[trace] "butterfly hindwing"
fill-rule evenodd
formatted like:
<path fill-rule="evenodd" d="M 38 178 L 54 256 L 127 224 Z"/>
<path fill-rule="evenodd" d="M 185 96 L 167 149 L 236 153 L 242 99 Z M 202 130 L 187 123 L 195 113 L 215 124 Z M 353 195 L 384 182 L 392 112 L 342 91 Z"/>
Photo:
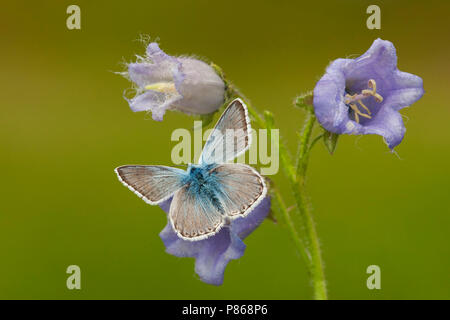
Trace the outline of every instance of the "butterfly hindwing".
<path fill-rule="evenodd" d="M 266 195 L 267 190 L 263 179 L 256 170 L 244 164 L 201 165 L 190 170 L 190 175 L 197 175 L 200 179 L 191 176 L 188 183 L 175 193 L 171 206 L 169 216 L 173 228 L 180 237 L 184 239 L 194 241 L 203 239 L 215 234 L 221 229 L 224 224 L 238 217 L 244 217 L 253 210 Z"/>
<path fill-rule="evenodd" d="M 251 128 L 247 108 L 241 99 L 234 99 L 221 116 L 206 142 L 200 158 L 200 163 L 225 163 L 232 160 L 246 151 L 251 146 Z"/>
<path fill-rule="evenodd" d="M 192 185 L 186 185 L 176 192 L 173 198 L 170 209 L 169 217 L 173 228 L 180 238 L 192 241 L 204 239 L 215 234 L 220 230 L 224 223 L 224 217 L 220 209 L 220 207 L 213 203 L 212 198 L 203 196 L 203 192 L 199 192 L 192 187 Z"/>
<path fill-rule="evenodd" d="M 226 215 L 232 218 L 237 217 L 244 217 L 253 210 L 266 195 L 267 189 L 263 178 L 255 169 L 248 165 L 236 163 L 232 163 L 228 164 L 223 164 L 216 166 L 211 172 L 220 187 L 217 191 L 217 195 L 222 205 L 224 211 Z"/>
<path fill-rule="evenodd" d="M 127 165 L 116 168 L 115 171 L 120 181 L 132 191 L 146 202 L 152 205 L 158 204 L 169 198 L 171 196 L 184 185 L 184 180 L 186 176 L 186 171 L 180 169 L 164 166 Z"/>

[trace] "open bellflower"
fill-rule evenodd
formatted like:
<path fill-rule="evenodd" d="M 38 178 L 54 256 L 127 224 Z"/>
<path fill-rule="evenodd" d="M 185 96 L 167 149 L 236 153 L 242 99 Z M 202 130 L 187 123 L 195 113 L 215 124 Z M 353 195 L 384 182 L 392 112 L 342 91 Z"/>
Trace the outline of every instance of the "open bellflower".
<path fill-rule="evenodd" d="M 164 229 L 161 231 L 160 236 L 166 248 L 166 252 L 178 257 L 191 257 L 195 258 L 195 271 L 203 282 L 215 285 L 220 285 L 223 283 L 225 268 L 229 261 L 233 259 L 238 259 L 243 256 L 246 246 L 242 240 L 255 230 L 268 215 L 270 208 L 270 198 L 266 197 L 260 202 L 256 208 L 245 217 L 240 218 L 233 220 L 216 234 L 209 238 L 197 241 L 190 241 L 180 238 L 173 229 L 169 221 Z M 168 199 L 159 206 L 167 213 L 169 212 L 172 199 Z"/>
<path fill-rule="evenodd" d="M 395 46 L 387 40 L 376 39 L 366 53 L 355 59 L 336 59 L 327 67 L 325 75 L 319 80 L 315 87 L 313 103 L 316 116 L 321 125 L 328 131 L 339 134 L 376 134 L 382 136 L 391 150 L 401 142 L 406 130 L 399 110 L 412 104 L 421 98 L 424 92 L 422 79 L 415 75 L 397 70 L 397 58 Z"/>
<path fill-rule="evenodd" d="M 136 85 L 136 95 L 132 98 L 127 100 L 133 112 L 150 111 L 154 120 L 161 121 L 167 109 L 177 110 L 189 114 L 209 114 L 221 107 L 224 102 L 225 90 L 224 82 L 211 66 L 204 62 L 190 57 L 177 57 L 169 56 L 160 49 L 157 43 L 150 43 L 147 48 L 145 57 L 138 57 L 136 62 L 128 64 L 127 77 Z"/>

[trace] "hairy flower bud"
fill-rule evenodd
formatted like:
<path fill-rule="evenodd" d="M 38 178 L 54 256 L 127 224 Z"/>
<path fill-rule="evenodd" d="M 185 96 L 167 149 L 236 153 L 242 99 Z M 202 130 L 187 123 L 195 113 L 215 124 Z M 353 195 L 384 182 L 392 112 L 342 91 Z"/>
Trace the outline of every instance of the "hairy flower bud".
<path fill-rule="evenodd" d="M 187 57 L 173 57 L 166 54 L 160 49 L 157 43 L 150 43 L 147 48 L 145 57 L 138 57 L 136 62 L 128 64 L 127 76 L 136 86 L 136 95 L 132 98 L 127 100 L 133 112 L 150 111 L 154 120 L 161 121 L 167 109 L 178 110 L 188 114 L 209 114 L 221 107 L 224 102 L 225 88 L 224 82 L 211 66 L 202 61 Z"/>

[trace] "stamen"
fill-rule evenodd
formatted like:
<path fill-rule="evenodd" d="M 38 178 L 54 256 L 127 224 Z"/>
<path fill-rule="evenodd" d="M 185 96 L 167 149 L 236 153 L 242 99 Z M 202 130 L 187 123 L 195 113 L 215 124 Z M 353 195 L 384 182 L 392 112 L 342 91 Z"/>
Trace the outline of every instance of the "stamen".
<path fill-rule="evenodd" d="M 345 100 L 345 104 L 349 105 L 354 112 L 355 120 L 359 124 L 359 116 L 361 116 L 370 119 L 372 118 L 371 115 L 372 114 L 370 110 L 361 100 L 367 98 L 371 96 L 375 99 L 375 101 L 379 103 L 383 101 L 383 97 L 376 92 L 376 81 L 371 78 L 368 82 L 368 88 L 370 89 L 365 89 L 360 92 L 362 93 L 351 95 L 346 93 Z M 368 114 L 362 113 L 359 109 L 355 102 L 359 104 Z"/>
<path fill-rule="evenodd" d="M 175 84 L 171 82 L 157 82 L 159 83 L 154 83 L 150 85 L 145 86 L 146 91 L 147 90 L 151 90 L 160 92 L 165 93 L 175 93 L 177 92 L 175 86 Z"/>
<path fill-rule="evenodd" d="M 365 106 L 365 104 L 360 100 L 357 102 L 367 111 L 370 116 L 371 112 L 367 106 Z"/>
<path fill-rule="evenodd" d="M 368 115 L 363 113 L 359 113 L 359 115 L 369 119 L 373 118 L 372 117 Z"/>
<path fill-rule="evenodd" d="M 354 111 L 354 114 L 356 122 L 359 123 L 359 115 L 360 111 L 358 109 L 356 105 L 352 104 L 350 104 L 351 109 L 355 110 Z"/>
<path fill-rule="evenodd" d="M 371 78 L 368 82 L 368 87 L 372 89 L 373 89 L 374 92 L 376 92 L 376 81 L 372 79 Z"/>
<path fill-rule="evenodd" d="M 377 102 L 381 102 L 383 101 L 383 97 L 376 92 L 376 84 L 375 80 L 371 79 L 368 82 L 368 87 L 373 90 L 362 90 L 362 94 L 366 96 L 373 96 Z"/>
<path fill-rule="evenodd" d="M 359 116 L 361 116 L 366 118 L 371 119 L 371 116 L 363 113 L 359 110 L 357 105 L 355 104 L 350 104 L 350 108 L 354 111 L 355 120 L 358 124 L 359 122 Z"/>

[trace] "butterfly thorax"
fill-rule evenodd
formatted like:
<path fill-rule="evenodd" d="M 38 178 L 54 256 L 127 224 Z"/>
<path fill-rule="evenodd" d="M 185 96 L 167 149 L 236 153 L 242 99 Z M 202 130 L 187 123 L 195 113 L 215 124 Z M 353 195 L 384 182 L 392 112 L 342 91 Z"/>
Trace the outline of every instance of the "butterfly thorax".
<path fill-rule="evenodd" d="M 219 182 L 214 172 L 214 168 L 218 165 L 214 164 L 190 164 L 187 171 L 186 181 L 185 181 L 188 186 L 189 192 L 192 196 L 209 201 L 221 212 L 223 211 L 222 205 L 219 200 L 217 196 L 218 192 L 220 192 L 220 187 Z"/>

